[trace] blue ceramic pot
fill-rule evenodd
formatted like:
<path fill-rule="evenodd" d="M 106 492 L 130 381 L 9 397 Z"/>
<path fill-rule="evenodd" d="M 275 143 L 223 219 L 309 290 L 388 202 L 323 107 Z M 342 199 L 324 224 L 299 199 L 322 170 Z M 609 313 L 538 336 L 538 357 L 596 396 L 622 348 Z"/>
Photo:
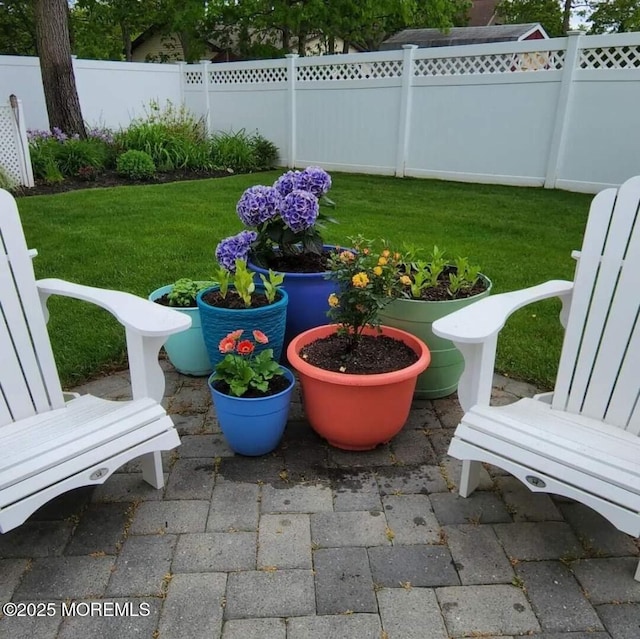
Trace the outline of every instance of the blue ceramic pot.
<path fill-rule="evenodd" d="M 202 334 L 200 315 L 198 307 L 172 307 L 172 308 L 189 316 L 192 321 L 191 328 L 176 334 L 169 336 L 164 346 L 168 358 L 177 371 L 183 374 L 195 376 L 203 376 L 208 375 L 212 372 L 212 368 Z M 171 291 L 174 285 L 168 285 L 157 289 L 149 295 L 149 300 L 154 301 Z"/>
<path fill-rule="evenodd" d="M 297 335 L 311 328 L 327 324 L 329 320 L 327 314 L 329 309 L 328 296 L 336 290 L 336 282 L 324 278 L 328 272 L 306 273 L 283 272 L 284 280 L 282 287 L 286 290 L 289 297 L 285 336 L 285 347 Z M 268 271 L 248 261 L 248 268 L 253 271 L 268 276 Z M 333 250 L 335 246 L 325 244 L 324 249 Z"/>
<path fill-rule="evenodd" d="M 209 379 L 209 387 L 220 427 L 231 449 L 238 454 L 249 456 L 257 456 L 267 454 L 276 448 L 283 434 L 287 421 L 292 393 L 295 383 L 293 374 L 289 369 L 282 367 L 290 384 L 288 388 L 277 394 L 261 398 L 243 398 L 223 394 L 214 388 L 211 377 Z"/>
<path fill-rule="evenodd" d="M 251 332 L 256 329 L 262 331 L 269 339 L 269 343 L 265 345 L 256 344 L 256 353 L 272 347 L 274 354 L 274 359 L 279 360 L 283 348 L 288 300 L 288 295 L 284 290 L 279 289 L 279 296 L 274 303 L 267 306 L 256 308 L 227 309 L 208 305 L 202 298 L 210 291 L 218 290 L 219 286 L 214 286 L 200 292 L 197 297 L 197 302 L 200 313 L 202 328 L 202 333 L 212 369 L 225 357 L 219 350 L 220 341 L 231 332 L 240 329 L 244 330 L 247 338 L 251 339 Z M 256 284 L 256 292 L 264 292 L 264 287 Z"/>

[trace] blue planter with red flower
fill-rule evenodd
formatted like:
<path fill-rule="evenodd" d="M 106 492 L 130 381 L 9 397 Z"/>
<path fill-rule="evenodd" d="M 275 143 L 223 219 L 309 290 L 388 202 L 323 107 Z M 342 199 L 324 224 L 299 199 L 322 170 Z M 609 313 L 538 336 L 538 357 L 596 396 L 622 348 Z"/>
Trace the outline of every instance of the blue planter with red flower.
<path fill-rule="evenodd" d="M 266 306 L 232 309 L 214 306 L 204 301 L 203 297 L 209 292 L 219 290 L 219 286 L 214 286 L 200 292 L 197 297 L 197 302 L 200 313 L 203 337 L 212 369 L 225 357 L 219 348 L 222 340 L 230 333 L 237 330 L 244 330 L 248 336 L 255 328 L 269 336 L 269 345 L 257 345 L 256 352 L 272 347 L 276 359 L 280 358 L 284 343 L 287 309 L 289 299 L 286 291 L 279 287 L 275 302 Z M 264 287 L 256 284 L 255 293 L 264 293 Z M 234 290 L 230 285 L 229 290 Z"/>
<path fill-rule="evenodd" d="M 294 383 L 293 373 L 288 368 L 282 367 L 289 384 L 285 390 L 270 396 L 253 398 L 237 397 L 225 394 L 216 389 L 212 377 L 209 378 L 209 387 L 220 427 L 227 442 L 232 450 L 240 455 L 253 456 L 264 455 L 274 450 L 282 438 L 287 421 Z"/>

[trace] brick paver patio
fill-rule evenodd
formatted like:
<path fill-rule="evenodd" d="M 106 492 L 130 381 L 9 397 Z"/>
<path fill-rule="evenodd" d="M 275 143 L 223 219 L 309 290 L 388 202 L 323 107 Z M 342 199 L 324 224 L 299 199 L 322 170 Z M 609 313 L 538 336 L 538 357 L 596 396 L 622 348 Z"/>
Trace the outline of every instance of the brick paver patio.
<path fill-rule="evenodd" d="M 100 487 L 69 493 L 42 508 L 26 524 L 0 537 L 0 602 L 42 604 L 16 609 L 42 616 L 0 617 L 0 637 L 10 639 L 152 638 L 171 639 L 443 639 L 460 637 L 562 639 L 640 639 L 640 584 L 632 579 L 639 553 L 637 543 L 581 504 L 531 493 L 517 481 L 493 468 L 484 473 L 480 490 L 464 501 L 455 492 L 460 463 L 446 456 L 447 445 L 461 412 L 455 398 L 416 402 L 404 430 L 389 444 L 369 453 L 350 453 L 329 448 L 307 427 L 298 396 L 282 444 L 274 454 L 256 459 L 232 455 L 217 427 L 205 380 L 180 376 L 167 367 L 166 405 L 182 436 L 182 446 L 165 456 L 166 488 L 159 492 L 142 482 L 138 465 L 126 465 Z M 78 389 L 118 399 L 128 396 L 127 376 L 116 374 Z M 505 403 L 534 391 L 528 385 L 497 377 L 494 399 Z"/>

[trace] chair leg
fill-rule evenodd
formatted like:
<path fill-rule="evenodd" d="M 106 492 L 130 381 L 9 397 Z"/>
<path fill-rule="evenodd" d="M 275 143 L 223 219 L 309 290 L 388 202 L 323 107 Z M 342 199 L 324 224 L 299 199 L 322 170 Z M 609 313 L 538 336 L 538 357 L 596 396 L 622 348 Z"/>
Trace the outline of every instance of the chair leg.
<path fill-rule="evenodd" d="M 164 486 L 164 480 L 162 463 L 161 452 L 159 451 L 155 451 L 141 456 L 141 460 L 143 479 L 155 488 L 159 489 Z"/>
<path fill-rule="evenodd" d="M 462 465 L 462 471 L 460 481 L 459 493 L 463 497 L 467 497 L 479 486 L 480 477 L 481 463 L 477 461 L 467 460 L 463 460 Z"/>
<path fill-rule="evenodd" d="M 640 581 L 640 563 L 639 561 L 638 567 L 635 574 L 634 578 L 636 581 Z"/>

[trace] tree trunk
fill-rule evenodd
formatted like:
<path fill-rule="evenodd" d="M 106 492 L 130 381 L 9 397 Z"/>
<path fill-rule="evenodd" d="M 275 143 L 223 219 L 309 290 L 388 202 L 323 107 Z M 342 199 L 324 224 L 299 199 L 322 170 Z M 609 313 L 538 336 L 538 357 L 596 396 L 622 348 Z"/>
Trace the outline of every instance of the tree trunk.
<path fill-rule="evenodd" d="M 132 62 L 132 47 L 131 32 L 126 22 L 122 21 L 120 24 L 123 46 L 123 51 L 127 62 Z"/>
<path fill-rule="evenodd" d="M 285 51 L 289 52 L 290 50 L 290 29 L 286 26 L 285 25 L 282 29 L 282 47 Z"/>
<path fill-rule="evenodd" d="M 51 128 L 56 127 L 69 135 L 78 134 L 84 138 L 86 134 L 78 96 L 72 62 L 68 23 L 68 7 L 67 0 L 34 0 L 34 14 L 38 52 L 49 123 Z"/>
<path fill-rule="evenodd" d="M 564 0 L 563 7 L 563 17 L 562 28 L 564 35 L 570 30 L 570 26 L 571 12 L 573 4 L 573 0 Z"/>
<path fill-rule="evenodd" d="M 328 38 L 328 44 L 327 48 L 330 55 L 335 54 L 335 36 L 331 34 Z"/>
<path fill-rule="evenodd" d="M 349 40 L 345 39 L 343 42 L 342 53 L 344 54 L 348 54 L 350 50 L 350 44 Z"/>
<path fill-rule="evenodd" d="M 301 29 L 298 33 L 298 44 L 297 42 L 298 55 L 303 58 L 306 54 L 306 43 L 307 35 L 305 31 Z"/>

